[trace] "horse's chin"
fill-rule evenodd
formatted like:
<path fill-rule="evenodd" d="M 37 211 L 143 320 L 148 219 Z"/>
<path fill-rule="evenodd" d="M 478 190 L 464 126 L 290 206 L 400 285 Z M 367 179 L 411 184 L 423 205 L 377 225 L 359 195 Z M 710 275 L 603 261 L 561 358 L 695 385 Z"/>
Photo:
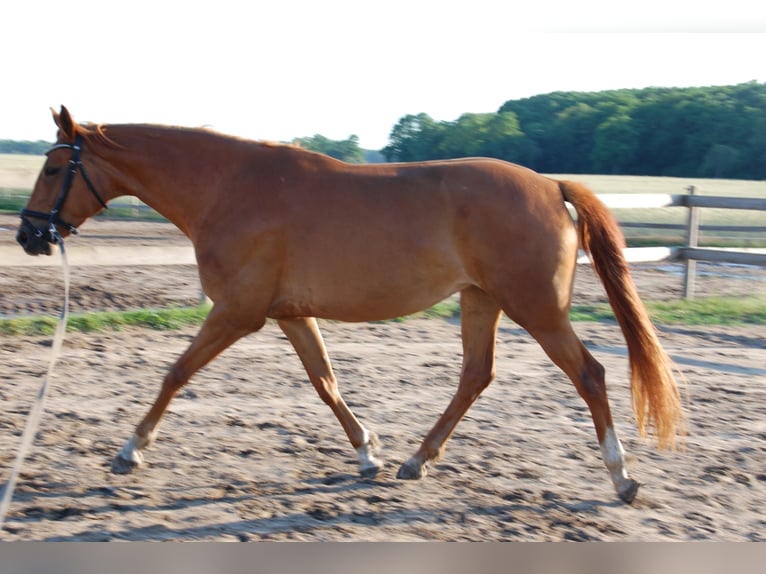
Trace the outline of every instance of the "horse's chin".
<path fill-rule="evenodd" d="M 52 254 L 51 245 L 43 236 L 37 236 L 33 231 L 31 234 L 29 230 L 22 227 L 17 234 L 16 240 L 22 247 L 27 254 L 35 256 L 40 255 L 46 255 L 50 256 Z"/>

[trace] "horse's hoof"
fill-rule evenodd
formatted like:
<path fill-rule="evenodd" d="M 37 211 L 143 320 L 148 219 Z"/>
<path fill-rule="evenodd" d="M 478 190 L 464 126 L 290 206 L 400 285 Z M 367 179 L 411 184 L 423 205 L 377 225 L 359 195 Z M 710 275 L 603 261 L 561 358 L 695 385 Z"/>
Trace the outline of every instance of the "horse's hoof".
<path fill-rule="evenodd" d="M 640 486 L 640 485 L 637 481 L 630 479 L 625 485 L 618 493 L 621 500 L 630 505 L 634 500 Z"/>
<path fill-rule="evenodd" d="M 134 461 L 130 461 L 123 458 L 118 454 L 112 461 L 111 466 L 111 471 L 116 474 L 131 474 L 134 470 L 140 466 L 140 463 Z"/>
<path fill-rule="evenodd" d="M 376 433 L 369 433 L 368 441 L 357 449 L 357 451 L 360 467 L 360 475 L 364 478 L 375 478 L 384 465 L 377 457 L 380 450 L 380 444 Z"/>
<path fill-rule="evenodd" d="M 421 464 L 411 459 L 401 465 L 397 474 L 397 479 L 412 480 L 418 480 L 423 478 L 426 476 L 427 472 L 425 464 Z"/>
<path fill-rule="evenodd" d="M 363 478 L 375 478 L 378 474 L 382 468 L 382 465 L 371 465 L 360 469 L 360 476 Z"/>

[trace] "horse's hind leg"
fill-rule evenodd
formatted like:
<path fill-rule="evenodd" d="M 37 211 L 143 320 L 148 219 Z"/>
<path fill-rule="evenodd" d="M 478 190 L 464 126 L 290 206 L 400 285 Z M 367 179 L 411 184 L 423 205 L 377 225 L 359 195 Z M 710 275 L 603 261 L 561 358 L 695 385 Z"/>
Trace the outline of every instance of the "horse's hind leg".
<path fill-rule="evenodd" d="M 136 428 L 134 433 L 112 462 L 112 471 L 120 474 L 129 473 L 143 461 L 142 450 L 152 442 L 156 435 L 156 427 L 166 410 L 169 403 L 181 387 L 187 383 L 191 376 L 238 339 L 257 329 L 235 329 L 228 320 L 228 315 L 218 307 L 214 307 L 211 311 L 194 340 L 173 366 L 164 378 L 160 392 L 148 413 Z"/>
<path fill-rule="evenodd" d="M 358 455 L 361 475 L 367 477 L 374 477 L 382 467 L 382 463 L 375 457 L 378 447 L 377 436 L 363 427 L 344 401 L 338 389 L 337 382 L 316 321 L 313 317 L 277 321 L 281 328 L 291 342 L 302 362 L 312 383 L 320 397 L 331 409 L 342 426 Z"/>
<path fill-rule="evenodd" d="M 572 380 L 578 392 L 588 405 L 591 413 L 604 462 L 609 471 L 617 493 L 622 500 L 629 503 L 633 500 L 639 487 L 637 482 L 629 478 L 625 466 L 624 450 L 615 432 L 609 406 L 606 389 L 604 368 L 593 357 L 580 341 L 567 318 L 563 318 L 559 327 L 552 329 L 527 328 L 529 332 L 541 345 L 548 355 Z"/>
<path fill-rule="evenodd" d="M 494 378 L 495 345 L 497 329 L 501 314 L 500 306 L 483 291 L 475 287 L 468 287 L 461 292 L 461 328 L 464 354 L 460 380 L 457 391 L 446 409 L 437 422 L 424 439 L 418 451 L 400 467 L 397 478 L 408 479 L 419 479 L 426 475 L 428 462 L 439 458 L 443 451 L 445 443 L 469 408 Z"/>

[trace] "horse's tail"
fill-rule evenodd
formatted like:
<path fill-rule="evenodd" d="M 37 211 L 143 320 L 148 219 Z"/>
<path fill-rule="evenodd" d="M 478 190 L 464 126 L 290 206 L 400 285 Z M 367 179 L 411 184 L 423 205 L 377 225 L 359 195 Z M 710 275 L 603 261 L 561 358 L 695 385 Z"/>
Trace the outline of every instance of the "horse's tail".
<path fill-rule="evenodd" d="M 609 211 L 591 190 L 581 184 L 562 180 L 559 185 L 565 200 L 574 206 L 578 216 L 578 234 L 581 247 L 590 257 L 593 265 L 604 286 L 611 306 L 624 335 L 628 347 L 633 408 L 639 432 L 643 436 L 648 428 L 652 428 L 660 448 L 671 448 L 675 445 L 676 437 L 683 432 L 683 417 L 678 387 L 674 378 L 672 362 L 661 346 L 656 331 L 638 294 L 623 253 L 624 239 L 617 223 Z"/>

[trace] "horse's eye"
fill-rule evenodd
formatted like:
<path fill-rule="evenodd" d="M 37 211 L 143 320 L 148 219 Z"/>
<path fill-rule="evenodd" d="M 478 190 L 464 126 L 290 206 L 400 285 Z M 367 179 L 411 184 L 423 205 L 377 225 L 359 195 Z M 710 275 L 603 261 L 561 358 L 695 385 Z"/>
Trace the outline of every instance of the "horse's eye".
<path fill-rule="evenodd" d="M 56 175 L 61 171 L 61 167 L 47 166 L 44 171 L 45 176 L 52 176 Z"/>

